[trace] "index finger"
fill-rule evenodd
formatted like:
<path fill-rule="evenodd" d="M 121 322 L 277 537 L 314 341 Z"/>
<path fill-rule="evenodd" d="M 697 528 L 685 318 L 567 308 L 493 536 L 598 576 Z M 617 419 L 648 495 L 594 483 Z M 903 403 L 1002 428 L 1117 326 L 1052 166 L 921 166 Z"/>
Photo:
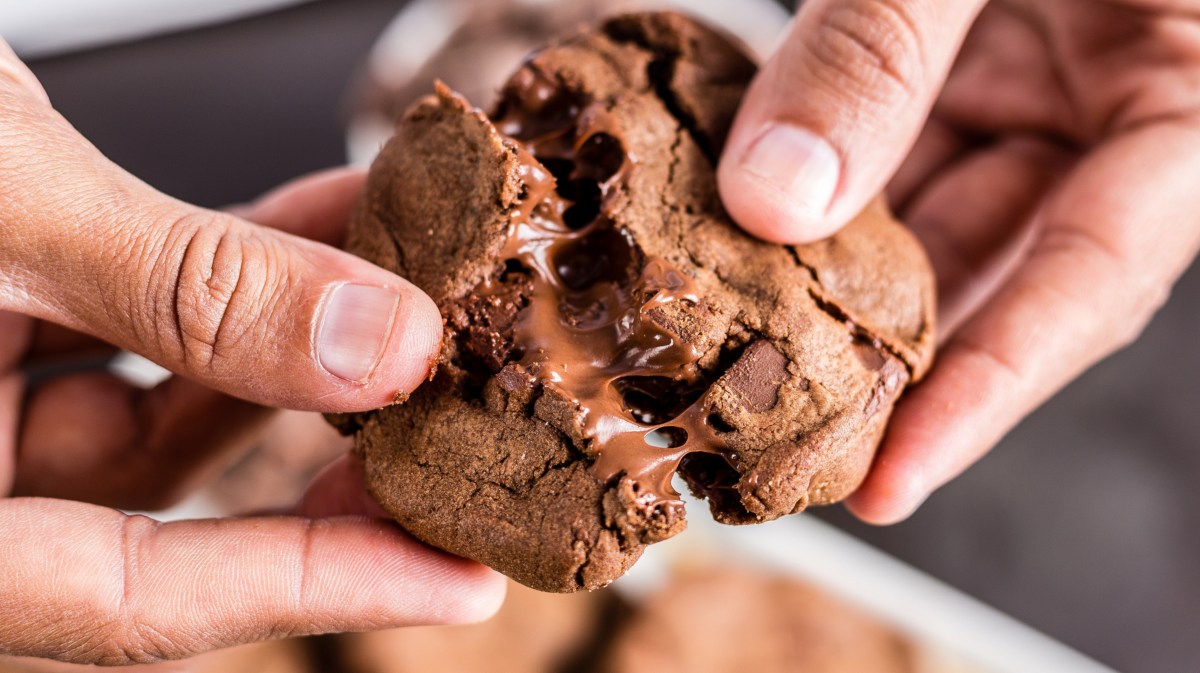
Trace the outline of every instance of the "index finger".
<path fill-rule="evenodd" d="M 500 577 L 482 566 L 426 547 L 388 523 L 359 517 L 316 519 L 294 517 L 206 520 L 163 523 L 90 505 L 53 500 L 20 498 L 0 501 L 0 627 L 0 648 L 9 653 L 96 664 L 114 665 L 176 659 L 227 646 L 278 637 L 423 624 L 471 622 L 485 618 L 497 609 L 505 589 Z"/>

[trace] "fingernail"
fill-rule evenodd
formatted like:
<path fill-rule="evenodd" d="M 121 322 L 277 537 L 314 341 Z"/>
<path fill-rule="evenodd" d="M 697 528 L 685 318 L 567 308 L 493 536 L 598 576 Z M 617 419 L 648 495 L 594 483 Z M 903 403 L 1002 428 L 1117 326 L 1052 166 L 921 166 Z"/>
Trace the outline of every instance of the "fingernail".
<path fill-rule="evenodd" d="M 317 354 L 322 367 L 335 376 L 353 382 L 365 382 L 379 363 L 391 332 L 400 298 L 398 292 L 385 288 L 347 284 L 335 289 L 327 301 L 317 340 Z"/>
<path fill-rule="evenodd" d="M 805 129 L 785 124 L 773 123 L 766 126 L 744 155 L 739 165 L 742 169 L 784 195 L 794 204 L 815 217 L 824 215 L 831 203 L 840 178 L 841 167 L 839 155 L 825 139 Z"/>

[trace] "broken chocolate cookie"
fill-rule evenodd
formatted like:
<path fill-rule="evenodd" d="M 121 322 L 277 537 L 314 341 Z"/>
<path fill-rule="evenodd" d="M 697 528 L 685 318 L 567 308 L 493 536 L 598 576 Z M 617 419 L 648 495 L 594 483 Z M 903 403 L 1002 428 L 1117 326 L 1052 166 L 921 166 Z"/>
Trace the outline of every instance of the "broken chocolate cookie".
<path fill-rule="evenodd" d="M 741 232 L 720 207 L 714 167 L 741 97 L 756 67 L 730 40 L 675 13 L 623 15 L 538 52 L 508 81 L 490 118 L 445 88 L 411 108 L 373 166 L 347 248 L 409 279 L 433 297 L 446 317 L 446 338 L 435 376 L 404 404 L 340 419 L 341 428 L 355 434 L 370 492 L 410 533 L 435 546 L 485 563 L 534 588 L 562 592 L 601 587 L 626 572 L 647 545 L 677 534 L 685 525 L 683 505 L 670 481 L 677 472 L 725 523 L 756 523 L 844 498 L 862 482 L 897 396 L 929 367 L 933 348 L 933 279 L 923 251 L 881 203 L 874 204 L 837 235 L 816 245 L 785 247 L 760 242 Z"/>

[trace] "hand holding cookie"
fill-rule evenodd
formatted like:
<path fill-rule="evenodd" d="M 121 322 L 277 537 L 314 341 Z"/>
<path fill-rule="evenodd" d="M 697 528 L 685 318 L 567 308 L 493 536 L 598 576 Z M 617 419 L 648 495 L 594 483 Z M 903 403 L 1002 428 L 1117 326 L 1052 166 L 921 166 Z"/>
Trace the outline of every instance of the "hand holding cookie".
<path fill-rule="evenodd" d="M 0 496 L 0 514 L 0 652 L 88 663 L 120 664 L 177 658 L 220 647 L 285 635 L 479 619 L 495 609 L 504 588 L 486 568 L 424 547 L 390 524 L 373 518 L 353 463 L 341 463 L 321 479 L 295 516 L 159 523 L 106 508 L 149 509 L 168 505 L 211 474 L 267 412 L 260 404 L 328 410 L 368 409 L 386 404 L 424 380 L 441 334 L 441 321 L 430 300 L 401 278 L 324 244 L 339 241 L 363 182 L 360 172 L 338 171 L 301 180 L 240 211 L 244 218 L 200 209 L 161 195 L 109 162 L 54 111 L 31 74 L 0 41 L 0 424 Z M 29 372 L 114 354 L 117 345 L 138 351 L 179 374 L 151 390 L 138 389 L 104 370 L 47 377 L 29 386 Z"/>
<path fill-rule="evenodd" d="M 436 374 L 401 406 L 332 418 L 342 432 L 353 433 L 370 492 L 410 533 L 432 545 L 482 562 L 537 590 L 566 592 L 597 589 L 623 575 L 649 546 L 683 531 L 687 509 L 672 481 L 677 474 L 724 524 L 760 523 L 844 499 L 863 481 L 896 399 L 929 369 L 935 343 L 934 278 L 919 243 L 878 201 L 865 208 L 842 232 L 816 245 L 779 246 L 753 239 L 731 223 L 717 196 L 715 163 L 756 65 L 730 38 L 681 14 L 648 12 L 616 16 L 565 36 L 531 55 L 504 85 L 490 116 L 444 86 L 410 108 L 371 167 L 364 196 L 350 226 L 347 249 L 411 280 L 436 300 L 448 327 Z"/>
<path fill-rule="evenodd" d="M 1092 364 L 1136 338 L 1200 248 L 1200 221 L 1195 214 L 1195 176 L 1200 174 L 1200 42 L 1195 3 L 1047 1 L 812 0 L 803 4 L 787 40 L 753 84 L 731 134 L 719 174 L 722 197 L 734 220 L 764 240 L 795 243 L 820 239 L 838 230 L 885 186 L 900 216 L 924 242 L 939 279 L 941 358 L 925 382 L 900 401 L 874 468 L 849 505 L 862 519 L 883 524 L 904 519 L 933 491 L 977 460 L 1028 413 Z"/>

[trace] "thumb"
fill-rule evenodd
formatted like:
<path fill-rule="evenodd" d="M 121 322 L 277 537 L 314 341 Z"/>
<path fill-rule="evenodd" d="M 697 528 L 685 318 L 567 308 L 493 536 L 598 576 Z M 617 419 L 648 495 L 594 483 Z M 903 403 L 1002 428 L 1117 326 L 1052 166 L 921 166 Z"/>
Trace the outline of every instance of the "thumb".
<path fill-rule="evenodd" d="M 230 394 L 266 405 L 325 411 L 353 411 L 383 406 L 416 387 L 427 375 L 440 347 L 441 319 L 432 301 L 404 279 L 332 247 L 252 224 L 231 215 L 200 209 L 164 196 L 109 162 L 44 101 L 15 78 L 0 78 L 0 221 L 0 309 L 14 310 L 81 330 L 143 355 L 173 371 Z"/>
<path fill-rule="evenodd" d="M 806 243 L 831 235 L 863 209 L 883 188 L 914 143 L 966 33 L 985 0 L 815 0 L 804 2 L 784 43 L 751 85 L 731 132 L 718 172 L 720 194 L 731 216 L 750 233 L 773 242 Z"/>

